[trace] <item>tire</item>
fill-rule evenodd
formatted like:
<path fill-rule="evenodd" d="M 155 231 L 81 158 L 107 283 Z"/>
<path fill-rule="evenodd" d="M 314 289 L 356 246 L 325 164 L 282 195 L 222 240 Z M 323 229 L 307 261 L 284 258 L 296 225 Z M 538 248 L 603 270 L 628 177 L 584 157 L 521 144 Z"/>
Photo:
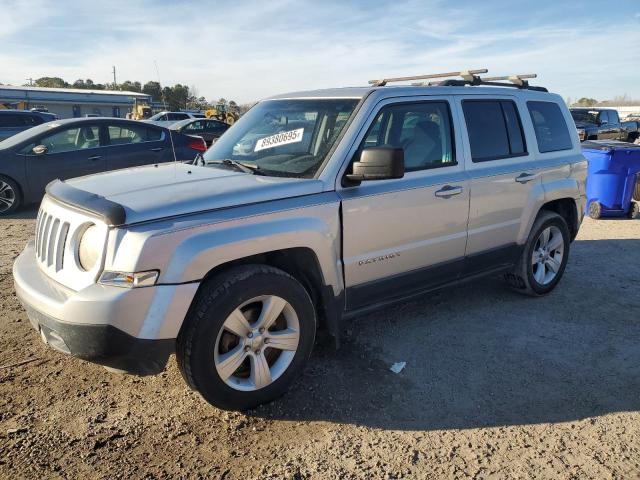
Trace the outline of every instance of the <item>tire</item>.
<path fill-rule="evenodd" d="M 310 296 L 299 282 L 282 270 L 262 265 L 248 265 L 235 267 L 209 280 L 202 286 L 188 314 L 177 340 L 176 355 L 179 367 L 188 385 L 199 392 L 206 401 L 221 409 L 243 411 L 271 401 L 282 395 L 302 370 L 312 351 L 316 329 L 316 313 Z M 258 330 L 264 312 L 267 330 Z M 281 312 L 275 316 L 267 314 L 272 311 Z M 287 347 L 272 347 L 276 342 Z"/>
<path fill-rule="evenodd" d="M 637 176 L 636 178 L 636 182 L 633 195 L 633 199 L 640 202 L 640 176 Z"/>
<path fill-rule="evenodd" d="M 22 197 L 20 189 L 16 182 L 7 177 L 0 175 L 0 216 L 12 214 L 22 205 Z"/>
<path fill-rule="evenodd" d="M 627 217 L 630 219 L 635 219 L 638 215 L 640 212 L 640 207 L 637 202 L 632 201 L 630 207 L 629 211 L 627 213 Z"/>
<path fill-rule="evenodd" d="M 550 293 L 556 286 L 562 277 L 568 260 L 570 245 L 570 234 L 568 226 L 564 218 L 554 212 L 543 210 L 538 214 L 517 264 L 505 277 L 510 286 L 520 293 L 532 296 L 541 296 Z M 542 253 L 541 248 L 544 244 L 543 233 L 548 232 L 546 258 Z M 540 259 L 539 263 L 534 263 L 534 258 Z M 555 265 L 555 272 L 552 271 L 551 265 Z"/>
<path fill-rule="evenodd" d="M 602 215 L 602 207 L 600 203 L 596 201 L 593 201 L 589 206 L 589 214 L 590 218 L 595 219 L 600 219 Z"/>

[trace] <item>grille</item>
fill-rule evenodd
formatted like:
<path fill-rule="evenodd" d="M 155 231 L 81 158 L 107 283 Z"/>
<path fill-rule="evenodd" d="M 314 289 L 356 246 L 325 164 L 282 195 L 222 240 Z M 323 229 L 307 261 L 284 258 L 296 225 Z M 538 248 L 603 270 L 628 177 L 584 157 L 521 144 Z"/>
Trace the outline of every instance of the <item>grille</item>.
<path fill-rule="evenodd" d="M 51 268 L 56 272 L 60 271 L 63 265 L 65 246 L 69 229 L 69 223 L 61 220 L 41 209 L 38 215 L 36 227 L 36 256 L 41 265 L 47 268 Z"/>

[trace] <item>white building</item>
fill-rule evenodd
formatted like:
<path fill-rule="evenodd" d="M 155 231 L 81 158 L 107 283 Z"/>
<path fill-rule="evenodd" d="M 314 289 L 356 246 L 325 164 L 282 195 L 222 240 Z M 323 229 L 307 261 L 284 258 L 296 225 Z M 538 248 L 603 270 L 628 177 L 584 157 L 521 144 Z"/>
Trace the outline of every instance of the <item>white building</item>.
<path fill-rule="evenodd" d="M 21 109 L 30 109 L 36 107 L 45 107 L 49 112 L 57 114 L 61 118 L 83 117 L 88 114 L 112 117 L 124 117 L 133 107 L 134 99 L 145 101 L 150 101 L 150 96 L 145 94 L 127 91 L 93 90 L 57 88 L 31 87 L 0 85 L 0 104 Z"/>

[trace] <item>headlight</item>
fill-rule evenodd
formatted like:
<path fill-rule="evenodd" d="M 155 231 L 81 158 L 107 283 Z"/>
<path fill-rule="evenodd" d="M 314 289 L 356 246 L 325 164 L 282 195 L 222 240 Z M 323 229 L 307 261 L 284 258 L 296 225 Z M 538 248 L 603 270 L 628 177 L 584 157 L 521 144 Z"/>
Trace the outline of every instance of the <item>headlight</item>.
<path fill-rule="evenodd" d="M 585 140 L 586 134 L 586 133 L 585 129 L 579 128 L 577 130 L 580 140 Z"/>
<path fill-rule="evenodd" d="M 152 271 L 134 272 L 135 273 L 106 271 L 101 274 L 99 281 L 100 284 L 127 288 L 133 288 L 151 286 L 155 285 L 159 274 L 158 270 L 150 270 Z"/>
<path fill-rule="evenodd" d="M 97 226 L 92 224 L 87 228 L 84 231 L 80 239 L 78 247 L 78 261 L 83 270 L 89 271 L 96 265 L 101 248 L 101 242 L 102 240 L 100 230 Z"/>

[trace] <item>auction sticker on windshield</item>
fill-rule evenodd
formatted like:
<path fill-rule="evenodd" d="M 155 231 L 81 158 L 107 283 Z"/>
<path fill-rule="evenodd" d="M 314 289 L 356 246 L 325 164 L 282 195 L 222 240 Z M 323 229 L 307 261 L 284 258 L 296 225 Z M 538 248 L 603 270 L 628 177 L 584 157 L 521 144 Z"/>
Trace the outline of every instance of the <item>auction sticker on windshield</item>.
<path fill-rule="evenodd" d="M 258 151 L 283 145 L 294 143 L 301 142 L 303 137 L 304 128 L 299 128 L 299 129 L 283 132 L 263 138 L 257 141 L 254 151 Z"/>

